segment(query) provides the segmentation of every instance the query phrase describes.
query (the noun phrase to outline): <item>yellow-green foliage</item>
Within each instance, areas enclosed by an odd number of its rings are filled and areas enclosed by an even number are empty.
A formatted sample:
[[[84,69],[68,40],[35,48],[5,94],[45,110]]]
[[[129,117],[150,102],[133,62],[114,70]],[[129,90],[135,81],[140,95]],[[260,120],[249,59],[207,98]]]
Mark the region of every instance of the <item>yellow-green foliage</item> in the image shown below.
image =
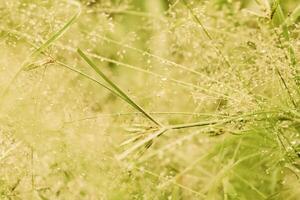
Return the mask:
[[[300,47],[299,0],[63,0],[0,0],[0,199],[44,200],[61,199],[111,200],[128,199],[166,199],[170,200],[209,199],[213,200],[224,199],[274,199],[295,200],[300,199],[300,89],[299,73]]]

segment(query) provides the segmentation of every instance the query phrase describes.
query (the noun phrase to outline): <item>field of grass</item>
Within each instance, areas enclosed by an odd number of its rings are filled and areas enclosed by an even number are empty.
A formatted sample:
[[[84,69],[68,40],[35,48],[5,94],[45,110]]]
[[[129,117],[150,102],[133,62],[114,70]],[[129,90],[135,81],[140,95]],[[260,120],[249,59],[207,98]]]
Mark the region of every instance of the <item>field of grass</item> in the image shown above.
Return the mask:
[[[300,200],[300,0],[294,0],[48,0],[0,0],[0,200],[191,200],[196,199],[223,200]]]

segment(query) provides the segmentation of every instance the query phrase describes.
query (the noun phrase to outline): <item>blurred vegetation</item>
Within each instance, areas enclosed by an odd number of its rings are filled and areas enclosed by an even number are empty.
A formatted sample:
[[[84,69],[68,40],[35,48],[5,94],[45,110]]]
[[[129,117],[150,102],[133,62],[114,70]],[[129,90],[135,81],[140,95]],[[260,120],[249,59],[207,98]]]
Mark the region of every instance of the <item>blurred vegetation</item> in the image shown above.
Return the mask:
[[[299,62],[300,58],[299,35],[300,4],[298,0],[99,0],[14,0],[8,1],[0,0],[0,199],[39,199],[44,200],[51,199],[166,199],[170,200],[189,199],[274,199],[295,200],[300,199],[300,117]],[[79,47],[84,54],[77,53]]]

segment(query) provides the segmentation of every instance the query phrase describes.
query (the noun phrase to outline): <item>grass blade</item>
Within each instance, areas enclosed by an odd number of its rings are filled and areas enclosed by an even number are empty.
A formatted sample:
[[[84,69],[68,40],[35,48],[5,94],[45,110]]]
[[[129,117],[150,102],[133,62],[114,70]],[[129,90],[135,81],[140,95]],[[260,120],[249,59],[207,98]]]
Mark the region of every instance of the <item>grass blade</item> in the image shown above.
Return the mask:
[[[294,24],[300,16],[300,5],[297,7],[296,7],[289,17],[285,20],[285,24],[288,26],[290,26]]]
[[[125,151],[121,154],[115,157],[119,160],[122,160],[126,158],[129,155],[138,149],[143,146],[147,143],[151,141],[164,133],[169,129],[161,128],[163,129],[158,130],[152,134],[151,134],[142,140],[138,142],[130,148],[129,149]]]
[[[74,68],[73,68],[66,64],[57,60],[54,62],[62,66],[63,67],[68,69],[88,79],[94,82],[103,87],[109,91],[116,96],[122,99],[127,102],[127,99],[126,99],[118,93],[116,92],[112,89],[108,87],[102,83],[90,76]]]
[[[84,52],[79,49],[77,51],[80,56],[93,68],[95,72],[103,78],[114,90],[126,99],[126,100],[129,104],[140,112],[147,118],[153,122],[157,125],[161,127],[163,127],[163,125],[161,124],[156,120],[148,113],[141,107],[135,102],[120,88],[114,83],[100,70],[99,69],[84,53]]]
[[[272,3],[271,16],[271,20],[273,20],[273,22],[276,26],[276,19],[279,26],[280,24],[282,31],[282,35],[287,42],[291,41],[290,40],[290,37],[288,25],[285,22],[285,17],[281,6],[279,0],[274,0]],[[290,60],[292,66],[295,67],[295,66],[297,62],[295,54],[295,51],[291,45],[289,44],[287,48],[289,54]]]
[[[210,41],[212,41],[214,40],[210,33],[208,31],[203,24],[199,18],[195,13],[191,7],[187,2],[188,1],[184,0],[183,1],[184,4],[191,14],[196,22],[197,22],[206,36]],[[232,67],[230,63],[226,57],[225,56],[223,52],[215,45],[213,45],[214,48],[217,54],[221,57],[223,61],[227,66],[231,68]]]
[[[47,48],[55,41],[61,37],[66,31],[76,20],[79,16],[81,12],[80,11],[74,15],[64,26],[49,39],[41,46],[33,52],[31,56],[33,57],[41,52]]]
[[[46,49],[54,42],[62,36],[75,21],[77,20],[81,13],[81,8],[80,4],[76,4],[77,7],[78,5],[78,10],[76,14],[74,14],[72,18],[68,20],[66,24],[60,29],[52,35],[49,39],[33,52],[31,54],[28,59],[34,58],[36,56],[42,52]],[[26,60],[23,65],[22,68],[28,65],[28,60]]]
[[[78,11],[62,28],[55,33],[43,44],[32,53],[31,54],[23,63],[21,67],[16,73],[13,77],[9,82],[5,89],[3,91],[0,97],[0,106],[5,96],[9,90],[10,86],[17,78],[22,70],[27,67],[31,65],[30,60],[46,49],[65,33],[69,27],[73,24],[80,15],[81,11],[81,8],[79,4],[78,7]]]

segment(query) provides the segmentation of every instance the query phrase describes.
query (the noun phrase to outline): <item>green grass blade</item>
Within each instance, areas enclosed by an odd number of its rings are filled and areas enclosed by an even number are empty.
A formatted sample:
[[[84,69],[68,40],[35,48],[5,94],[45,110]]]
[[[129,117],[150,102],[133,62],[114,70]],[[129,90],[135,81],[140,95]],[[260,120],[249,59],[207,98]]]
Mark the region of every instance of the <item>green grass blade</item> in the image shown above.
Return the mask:
[[[129,155],[138,149],[143,146],[147,143],[151,141],[164,133],[169,129],[161,128],[163,129],[158,130],[152,134],[148,135],[147,137],[133,145],[132,147],[125,151],[121,154],[116,156],[116,157],[118,160],[122,160],[126,158]]]
[[[78,4],[78,11],[62,28],[55,33],[43,44],[38,48],[26,59],[25,60],[20,68],[9,82],[5,89],[3,91],[0,97],[0,106],[3,100],[4,100],[5,96],[9,90],[11,85],[17,78],[23,69],[26,68],[31,65],[30,60],[46,49],[55,41],[63,35],[67,30],[76,20],[80,15],[81,11],[81,8]]]
[[[285,80],[277,67],[276,66],[276,71],[280,79],[283,84],[284,88],[285,88],[290,99],[290,100],[295,108],[297,108],[297,106],[296,102],[293,98],[292,94]]]
[[[36,56],[38,54],[43,51],[47,48],[55,41],[61,37],[67,30],[77,19],[80,15],[81,11],[79,8],[79,10],[65,25],[59,30],[54,34],[42,45],[31,54],[32,57]]]
[[[240,180],[254,191],[264,199],[267,199],[267,196],[263,193],[256,187],[246,179],[245,179],[241,176],[239,174],[235,173],[234,175]]]
[[[213,40],[212,36],[210,34],[206,28],[204,26],[200,20],[196,15],[193,10],[189,5],[186,0],[183,0],[184,5],[185,5],[192,15],[195,20],[200,26],[203,31],[207,37],[208,38],[211,40]]]
[[[127,99],[126,99],[118,93],[116,92],[112,89],[102,83],[90,76],[72,67],[71,67],[68,65],[62,62],[56,60],[55,63],[56,63],[67,69],[68,69],[86,78],[94,82],[103,87],[109,91],[116,96],[122,99],[127,102]]]
[[[99,75],[117,92],[126,99],[127,102],[133,107],[139,111],[144,114],[145,118],[146,117],[157,125],[160,126],[162,126],[162,124],[161,124],[156,120],[148,113],[141,107],[135,102],[120,88],[114,83],[100,70],[99,69],[79,48],[77,51],[80,56],[93,68],[95,72]]]
[[[198,23],[204,33],[210,41],[212,41],[214,40],[210,33],[209,32],[205,27],[199,18],[195,13],[191,7],[187,2],[188,1],[184,0],[183,1],[184,4],[191,14],[196,22]],[[217,54],[221,57],[223,61],[228,67],[232,67],[231,64],[225,56],[223,52],[215,45],[213,46]]]
[[[294,9],[294,10],[290,15],[285,21],[285,24],[288,26],[290,26],[294,24],[300,16],[300,4],[299,6]]]
[[[282,35],[286,41],[290,42],[290,38],[289,29],[286,23],[285,22],[285,18],[284,13],[280,4],[279,0],[275,0],[272,2],[271,11],[271,20],[273,20],[273,22],[276,26],[276,19],[279,26],[280,24],[282,31]],[[287,48],[289,55],[291,64],[293,67],[295,66],[297,62],[294,49],[293,48],[290,44],[289,44]]]

